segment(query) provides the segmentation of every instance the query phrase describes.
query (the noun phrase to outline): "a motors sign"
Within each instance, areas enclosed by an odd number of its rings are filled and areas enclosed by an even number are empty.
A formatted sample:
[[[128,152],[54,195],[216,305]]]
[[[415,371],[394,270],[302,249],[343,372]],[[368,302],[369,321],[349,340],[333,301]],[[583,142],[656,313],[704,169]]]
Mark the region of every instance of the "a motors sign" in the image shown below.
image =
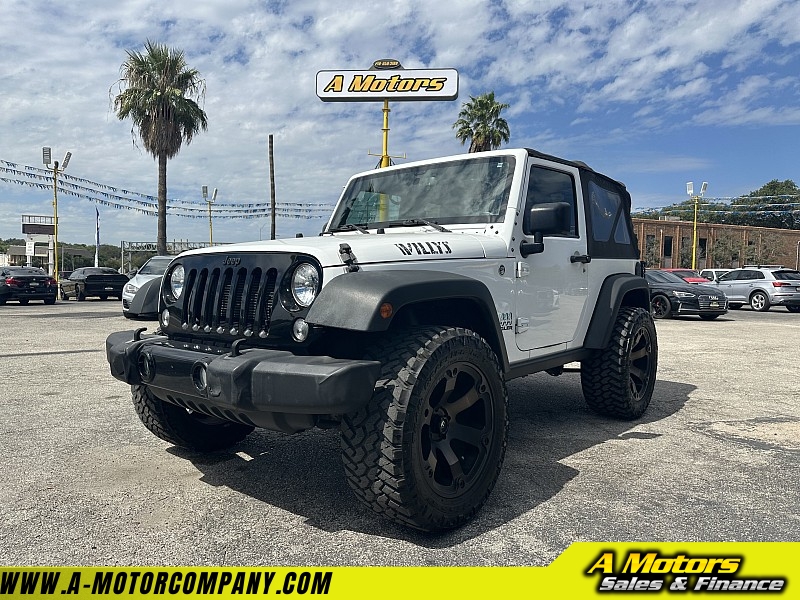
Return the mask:
[[[324,101],[377,101],[390,100],[395,101],[416,100],[455,100],[458,95],[458,72],[454,69],[426,69],[422,70],[405,69],[386,71],[325,70],[317,72],[316,83],[317,96]]]

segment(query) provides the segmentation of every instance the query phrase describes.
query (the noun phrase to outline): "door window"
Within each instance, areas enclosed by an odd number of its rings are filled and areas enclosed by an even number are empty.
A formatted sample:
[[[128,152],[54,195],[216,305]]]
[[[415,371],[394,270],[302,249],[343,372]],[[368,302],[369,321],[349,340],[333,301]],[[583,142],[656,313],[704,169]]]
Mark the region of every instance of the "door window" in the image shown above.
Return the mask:
[[[570,208],[569,228],[552,235],[573,236],[578,236],[575,184],[573,178],[570,174],[534,165],[531,169],[529,175],[525,209],[523,217],[523,232],[527,235],[533,235],[535,228],[535,223],[530,223],[530,209],[537,204],[562,202],[568,204]]]

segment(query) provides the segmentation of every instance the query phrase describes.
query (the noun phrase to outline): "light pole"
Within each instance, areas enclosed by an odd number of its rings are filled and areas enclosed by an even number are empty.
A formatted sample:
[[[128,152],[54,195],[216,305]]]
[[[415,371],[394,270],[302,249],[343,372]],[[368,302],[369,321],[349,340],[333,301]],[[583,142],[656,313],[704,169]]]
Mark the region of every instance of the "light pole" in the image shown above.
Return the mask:
[[[696,270],[697,231],[697,221],[698,205],[699,201],[703,196],[707,189],[708,183],[704,181],[702,183],[699,195],[694,195],[693,182],[689,181],[686,185],[687,193],[694,202],[693,240],[692,249],[692,262],[691,269]]]
[[[202,188],[202,193],[204,201],[207,202],[208,208],[210,246],[213,246],[213,235],[212,216],[212,212],[211,205],[215,202],[217,194],[217,188],[214,188],[212,198],[208,200],[208,186],[203,185]]]
[[[800,270],[800,241],[797,242],[796,257],[796,265],[795,270]]]
[[[51,168],[51,147],[42,147],[43,164],[45,164],[47,169],[53,171],[53,196],[54,218],[53,255],[54,261],[53,277],[58,285],[59,278],[58,259],[58,216],[57,193],[57,175],[65,171],[71,157],[71,152],[67,152],[59,169],[59,162],[56,160]]]

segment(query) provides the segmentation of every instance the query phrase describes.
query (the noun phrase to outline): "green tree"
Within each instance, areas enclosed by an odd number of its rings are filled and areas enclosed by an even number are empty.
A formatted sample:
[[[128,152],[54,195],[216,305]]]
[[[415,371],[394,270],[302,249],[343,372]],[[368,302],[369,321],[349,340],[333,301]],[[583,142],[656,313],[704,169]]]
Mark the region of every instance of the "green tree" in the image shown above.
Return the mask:
[[[25,246],[26,240],[19,238],[9,238],[7,239],[0,239],[0,253],[6,253],[11,245],[18,245]]]
[[[196,101],[202,99],[205,93],[205,81],[201,79],[198,71],[188,67],[182,51],[146,41],[144,52],[127,50],[128,59],[120,66],[120,77],[116,84],[119,92],[114,99],[114,109],[119,120],[131,119],[133,124],[131,132],[135,142],[137,132],[146,151],[158,161],[158,204],[157,249],[159,254],[166,254],[167,160],[177,155],[183,143],[189,144],[197,133],[207,129],[207,117]]]
[[[775,179],[756,190],[727,202],[716,201],[712,198],[699,198],[698,203],[698,223],[716,223],[800,230],[800,188],[791,180],[779,181]],[[644,218],[657,218],[661,216],[677,217],[682,220],[694,221],[694,199],[688,199],[680,203],[654,211],[633,215]]]
[[[679,255],[679,267],[688,269],[692,267],[692,248],[691,241],[686,242],[685,240],[681,247]]]
[[[745,250],[745,259],[748,264],[753,264],[760,265],[768,264],[776,258],[780,252],[783,242],[779,235],[769,232],[765,232],[752,235],[749,243]]]
[[[742,241],[740,237],[729,231],[723,230],[718,234],[711,247],[711,256],[713,267],[718,268],[731,268],[734,262],[740,259]]]
[[[510,106],[508,104],[496,102],[494,92],[489,92],[476,97],[470,96],[470,101],[463,103],[457,119],[453,126],[456,131],[456,138],[464,145],[466,141],[470,140],[469,153],[487,151],[499,148],[501,143],[510,141],[510,131],[507,121],[501,117],[501,112]]]
[[[646,239],[644,257],[644,259],[648,268],[659,268],[661,259],[660,254],[660,250],[658,242],[654,236],[648,235]]]

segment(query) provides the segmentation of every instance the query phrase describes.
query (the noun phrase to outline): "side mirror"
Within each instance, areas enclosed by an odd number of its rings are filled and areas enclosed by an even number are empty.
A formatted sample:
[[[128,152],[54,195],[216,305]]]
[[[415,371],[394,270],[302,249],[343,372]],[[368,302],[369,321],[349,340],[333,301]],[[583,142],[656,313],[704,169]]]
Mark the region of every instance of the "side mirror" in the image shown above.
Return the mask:
[[[523,241],[520,245],[520,252],[523,257],[533,254],[544,252],[543,236],[550,234],[568,233],[570,229],[570,205],[564,202],[536,204],[532,206],[528,215],[530,226],[534,233],[534,243]]]

